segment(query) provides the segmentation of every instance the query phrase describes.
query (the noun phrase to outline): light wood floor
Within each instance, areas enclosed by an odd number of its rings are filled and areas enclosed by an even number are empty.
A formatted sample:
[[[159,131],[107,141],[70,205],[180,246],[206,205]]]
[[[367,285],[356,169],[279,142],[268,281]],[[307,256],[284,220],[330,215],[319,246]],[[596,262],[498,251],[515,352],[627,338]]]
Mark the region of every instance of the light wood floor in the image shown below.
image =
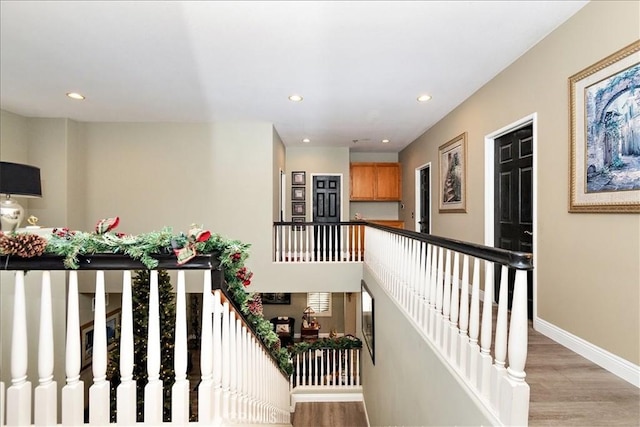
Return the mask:
[[[640,426],[640,389],[639,389],[530,328],[528,354],[526,365],[526,380],[530,387],[530,405],[529,426]]]
[[[296,404],[296,410],[292,417],[292,421],[293,427],[367,427],[367,422],[363,404],[359,402],[303,402]]]

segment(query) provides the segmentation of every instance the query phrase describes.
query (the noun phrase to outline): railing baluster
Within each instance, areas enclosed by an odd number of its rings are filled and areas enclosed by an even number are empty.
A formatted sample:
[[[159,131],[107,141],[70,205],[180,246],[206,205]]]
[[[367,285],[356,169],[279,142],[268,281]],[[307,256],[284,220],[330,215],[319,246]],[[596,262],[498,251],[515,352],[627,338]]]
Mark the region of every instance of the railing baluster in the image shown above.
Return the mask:
[[[221,383],[222,391],[222,412],[221,416],[224,423],[229,420],[229,409],[230,365],[231,365],[230,360],[231,356],[230,351],[230,334],[229,327],[230,329],[229,314],[229,303],[225,301],[223,304],[222,319],[222,351],[221,355],[222,361],[222,379]]]
[[[432,256],[430,276],[430,290],[429,313],[429,335],[431,339],[435,341],[436,304],[437,284],[437,280],[438,247],[434,245],[432,248]]]
[[[450,345],[448,352],[451,361],[453,365],[457,365],[458,355],[457,351],[458,339],[458,326],[457,326],[459,310],[459,295],[460,291],[459,284],[459,276],[460,272],[459,267],[459,254],[456,250],[454,254],[452,274],[450,313],[450,318],[449,335]]]
[[[25,286],[24,281],[25,275],[24,271],[16,271],[15,276],[15,280],[11,349],[11,385],[7,390],[7,425],[27,425],[31,423],[31,382],[27,381],[27,362],[28,358],[26,305],[25,298]]]
[[[496,326],[494,350],[495,355],[494,360],[491,383],[492,388],[491,393],[491,401],[494,409],[499,409],[500,386],[502,379],[506,373],[505,362],[506,364],[507,344],[508,308],[508,268],[502,264],[501,271]]]
[[[161,350],[160,339],[159,295],[158,284],[158,270],[151,270],[150,275],[149,306],[148,336],[147,347],[147,366],[148,382],[145,386],[144,391],[144,418],[146,423],[155,424],[161,424],[163,416],[163,384],[159,377],[160,369],[160,354]]]
[[[442,311],[443,309],[442,340],[442,344],[441,348],[446,356],[450,356],[449,351],[449,333],[451,294],[451,250],[446,250],[443,290],[443,302]]]
[[[478,340],[479,328],[479,267],[480,263],[478,258],[474,258],[471,301],[470,314],[469,339],[468,371],[470,380],[474,385],[477,384],[477,376],[479,352]]]
[[[189,422],[189,382],[187,379],[187,360],[188,356],[187,341],[186,305],[185,284],[185,270],[180,270],[177,277],[176,296],[175,342],[174,351],[174,359],[175,381],[171,391],[172,411],[171,419],[173,423],[180,424],[185,424]]]
[[[490,394],[490,384],[491,366],[492,362],[491,355],[492,326],[493,320],[492,316],[493,300],[493,263],[489,261],[485,261],[485,274],[484,291],[481,334],[481,349],[479,370],[478,387],[483,397],[489,400]]]
[[[38,409],[34,413],[34,420],[36,425],[49,425],[56,424],[57,420],[57,383],[53,381],[54,359],[53,324],[53,319],[51,301],[51,276],[49,271],[43,271],[41,283],[41,302],[39,332],[38,367],[39,385],[35,388],[34,399],[34,407]]]
[[[116,391],[117,399],[116,410],[117,408],[117,423],[123,425],[130,425],[135,424],[137,412],[136,382],[133,378],[134,362],[134,346],[133,323],[132,294],[132,278],[131,271],[125,270],[123,273],[123,284],[121,318],[120,349],[120,374],[121,382],[118,386]]]
[[[106,340],[105,286],[104,277],[104,271],[96,271],[96,285],[93,340],[92,360],[93,384],[89,390],[89,419],[91,424],[105,424],[109,423],[110,417],[110,386],[108,381],[106,381],[106,370],[107,366],[106,353],[107,349]]]
[[[435,304],[436,311],[435,342],[440,348],[442,345],[442,334],[443,316],[442,312],[444,285],[443,279],[444,271],[444,248],[440,247],[438,250],[438,255],[436,287],[436,299]]]
[[[526,375],[524,371],[527,353],[527,342],[528,338],[527,331],[528,324],[527,315],[527,270],[516,270],[508,340],[508,362],[507,375],[503,379],[504,387],[501,387],[501,407],[500,414],[506,425],[526,425],[528,420],[530,388],[524,380]]]
[[[81,358],[81,353],[80,336],[78,332],[80,330],[79,313],[78,278],[77,271],[70,271],[69,276],[67,311],[66,343],[65,360],[66,384],[62,390],[62,425],[75,425],[82,424],[84,420],[84,382],[80,380]]]
[[[460,312],[459,331],[459,347],[458,364],[463,376],[467,377],[468,369],[467,353],[469,340],[468,336],[469,314],[469,256],[465,254],[463,257],[463,262],[461,282]]]
[[[218,414],[214,399],[214,389],[213,368],[214,360],[213,356],[214,352],[214,342],[213,323],[219,320],[219,315],[220,295],[218,290],[212,297],[211,290],[211,272],[207,271],[204,275],[202,298],[202,317],[201,338],[200,359],[201,381],[198,387],[198,423],[211,424],[214,418],[214,414]]]

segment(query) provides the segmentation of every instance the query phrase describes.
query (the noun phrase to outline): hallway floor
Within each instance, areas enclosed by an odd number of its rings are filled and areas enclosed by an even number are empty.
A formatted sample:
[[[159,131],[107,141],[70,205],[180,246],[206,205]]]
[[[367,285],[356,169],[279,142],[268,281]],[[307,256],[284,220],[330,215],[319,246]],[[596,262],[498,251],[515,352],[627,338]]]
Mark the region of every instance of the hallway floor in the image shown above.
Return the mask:
[[[529,327],[529,350],[526,365],[526,380],[530,386],[530,403],[529,426],[581,426],[588,427],[611,426],[640,426],[640,390],[632,385],[534,330]]]

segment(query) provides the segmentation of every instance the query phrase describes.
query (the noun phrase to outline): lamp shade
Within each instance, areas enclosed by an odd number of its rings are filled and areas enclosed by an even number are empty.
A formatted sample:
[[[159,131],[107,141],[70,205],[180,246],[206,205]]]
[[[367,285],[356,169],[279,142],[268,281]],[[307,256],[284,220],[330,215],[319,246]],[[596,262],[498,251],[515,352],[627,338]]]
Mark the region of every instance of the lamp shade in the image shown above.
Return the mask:
[[[40,169],[33,166],[8,162],[0,162],[0,194],[28,197],[42,197],[41,187]]]

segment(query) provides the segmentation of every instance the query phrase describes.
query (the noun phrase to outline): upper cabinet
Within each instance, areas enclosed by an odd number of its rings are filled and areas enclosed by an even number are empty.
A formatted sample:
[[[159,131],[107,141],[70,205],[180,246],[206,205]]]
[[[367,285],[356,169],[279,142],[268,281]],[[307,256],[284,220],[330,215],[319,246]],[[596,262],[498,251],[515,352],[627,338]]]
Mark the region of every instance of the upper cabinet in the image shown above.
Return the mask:
[[[401,197],[401,171],[399,163],[350,163],[350,201],[400,201]]]

